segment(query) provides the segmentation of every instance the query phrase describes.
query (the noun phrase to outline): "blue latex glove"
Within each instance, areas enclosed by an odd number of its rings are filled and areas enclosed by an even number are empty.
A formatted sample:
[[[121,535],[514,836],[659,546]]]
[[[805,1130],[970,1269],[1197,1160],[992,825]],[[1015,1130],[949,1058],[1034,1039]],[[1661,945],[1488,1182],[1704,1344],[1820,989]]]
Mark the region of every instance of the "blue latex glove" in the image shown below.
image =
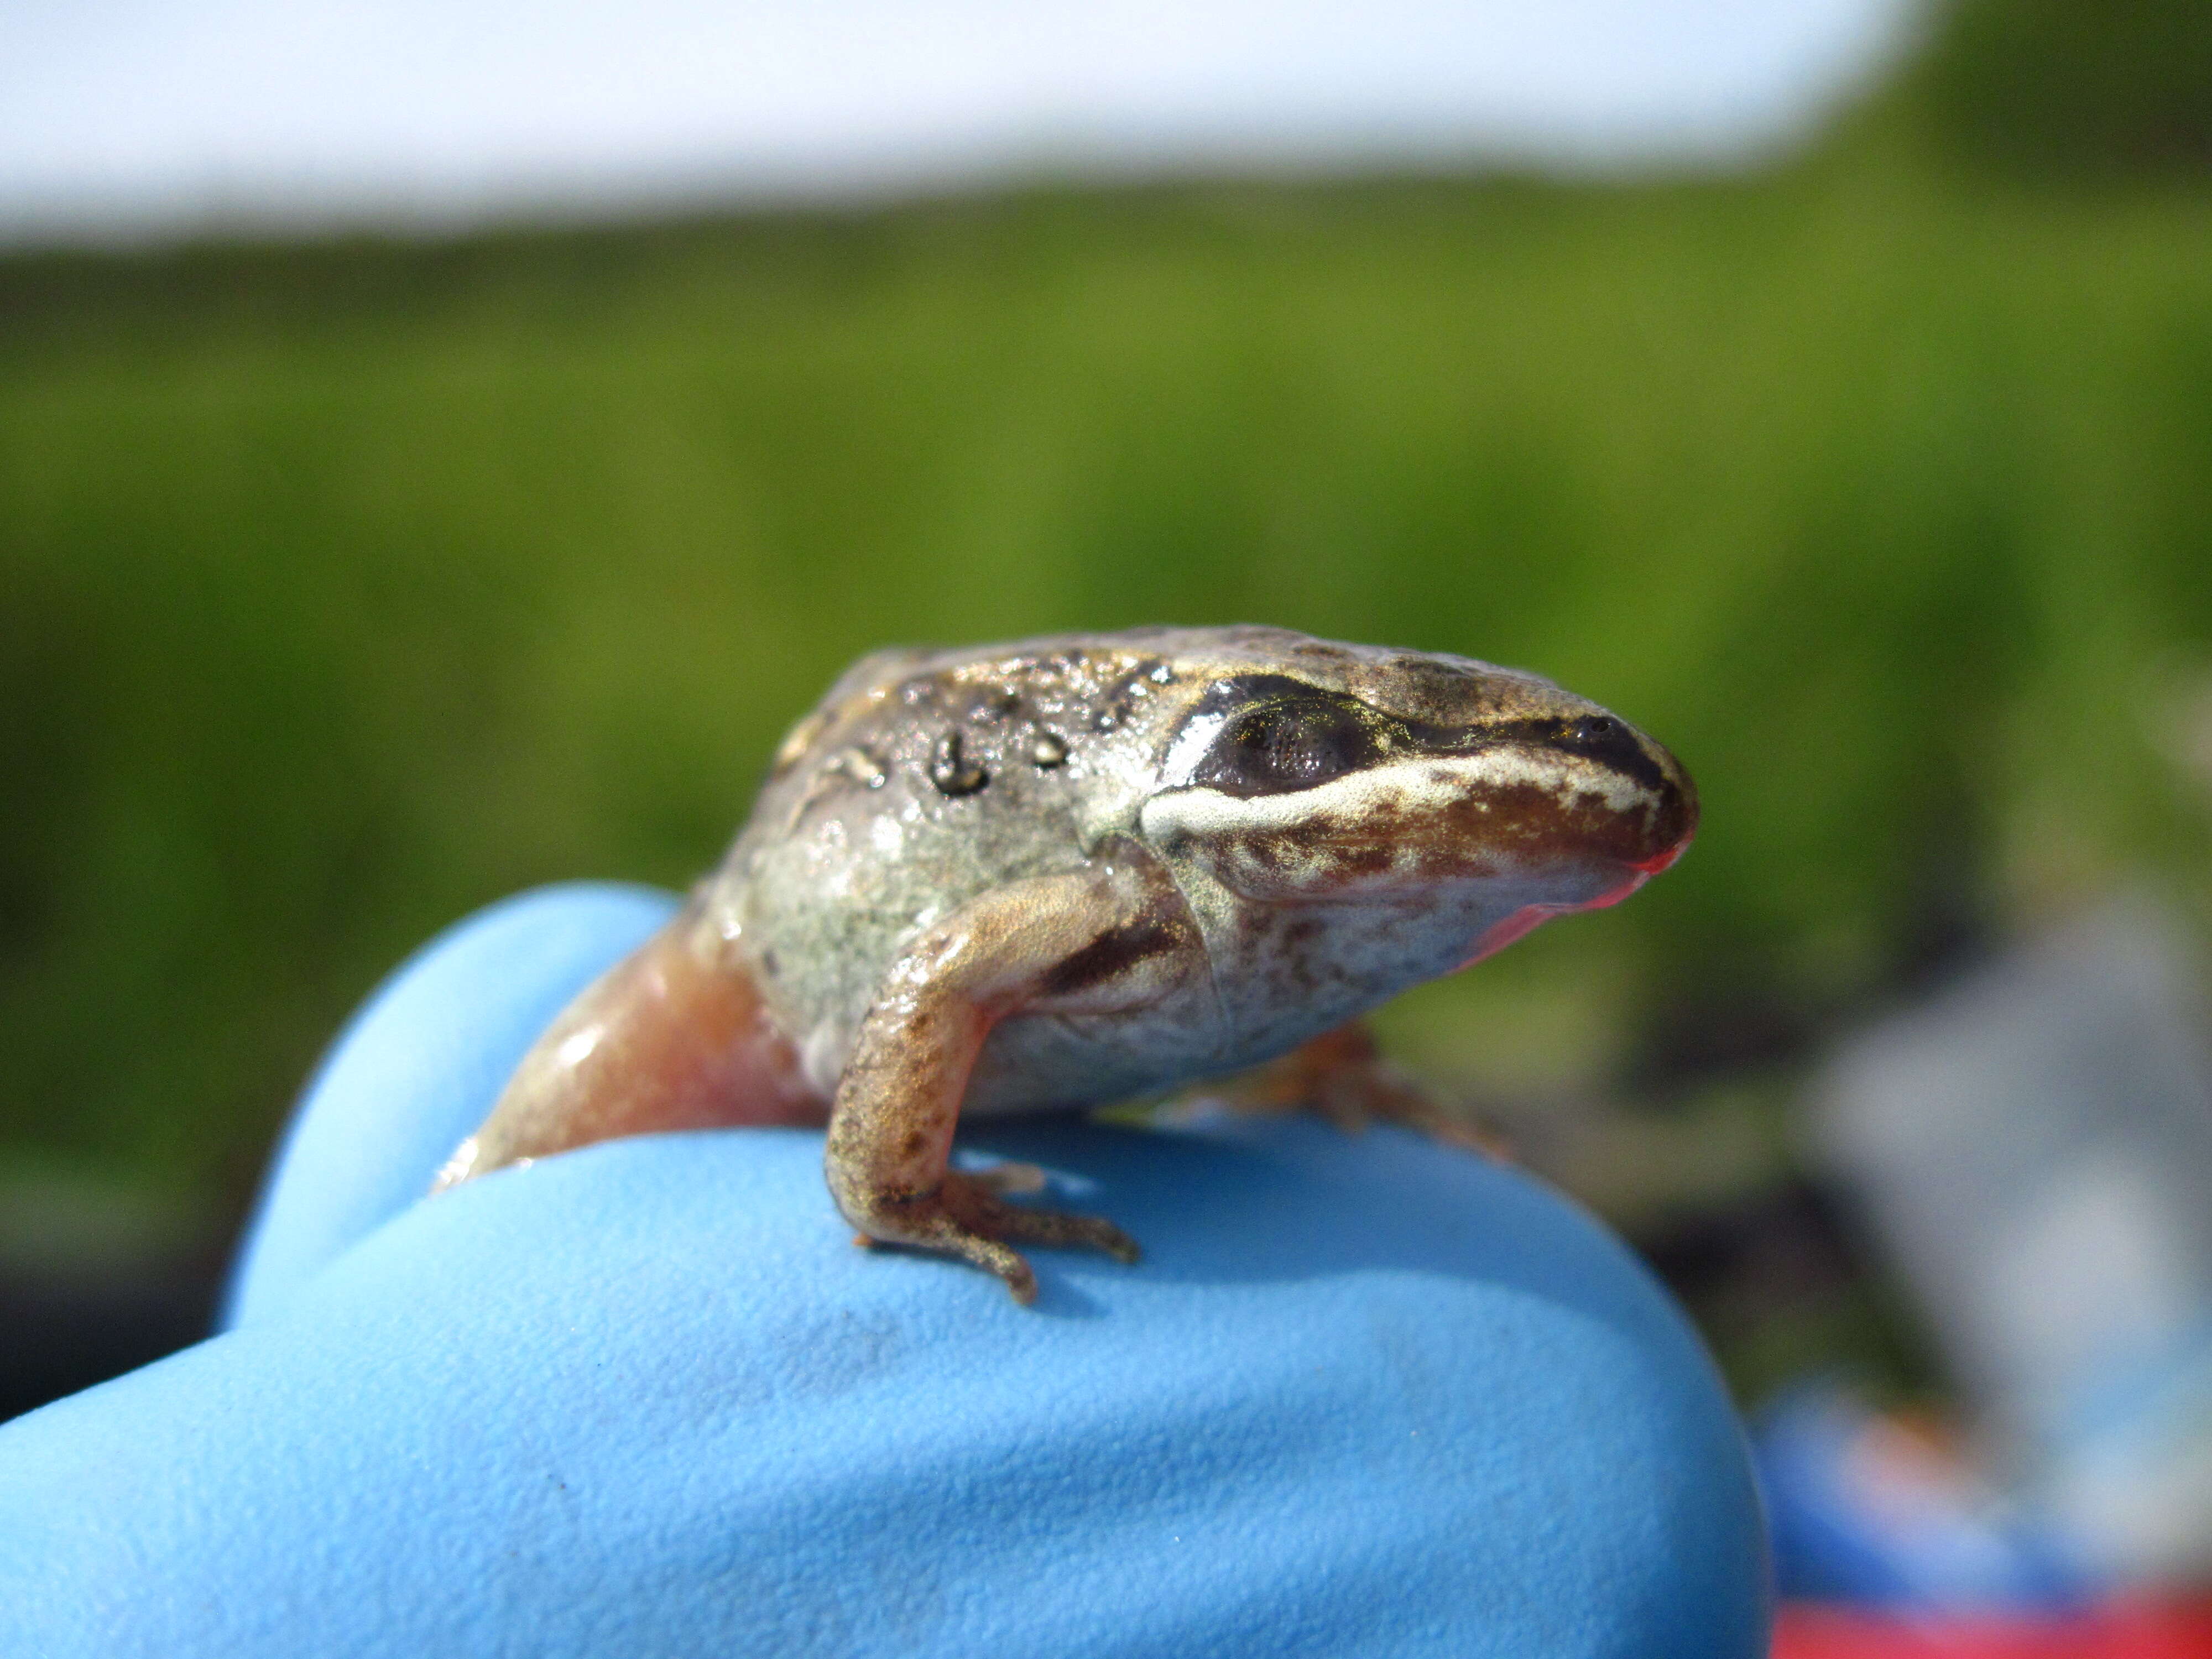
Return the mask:
[[[1705,1356],[1671,1304],[1616,1240],[1529,1178],[1392,1130],[1352,1138],[1302,1118],[1158,1136],[1057,1120],[977,1127],[972,1144],[1062,1172],[1069,1196],[1125,1224],[1148,1251],[1136,1268],[1085,1254],[1037,1252],[1042,1299],[1024,1311],[990,1277],[945,1261],[855,1249],[822,1187],[819,1134],[763,1130],[642,1138],[583,1150],[422,1200],[433,1170],[480,1117],[531,1037],[578,988],[659,924],[672,901],[632,890],[574,887],[513,900],[455,929],[400,972],[347,1031],[307,1096],[243,1256],[227,1334],[0,1428],[0,1654],[75,1656],[1644,1656],[1753,1659],[1766,1651],[1760,1525],[1737,1427]]]

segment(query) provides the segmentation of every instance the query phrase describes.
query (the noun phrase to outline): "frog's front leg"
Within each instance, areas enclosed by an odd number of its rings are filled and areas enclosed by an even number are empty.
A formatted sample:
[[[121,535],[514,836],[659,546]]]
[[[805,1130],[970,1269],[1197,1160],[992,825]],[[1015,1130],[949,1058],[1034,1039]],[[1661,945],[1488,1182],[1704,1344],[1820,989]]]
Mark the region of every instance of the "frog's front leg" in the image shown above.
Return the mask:
[[[888,972],[862,1024],[836,1091],[825,1154],[829,1187],[841,1211],[867,1243],[893,1243],[956,1255],[999,1275],[1019,1303],[1035,1299],[1036,1279],[1012,1243],[1091,1246],[1133,1262],[1139,1247],[1106,1220],[1009,1204],[988,1178],[961,1174],[946,1165],[956,1121],[974,1062],[994,1024],[1014,1013],[1114,1013],[1146,1005],[1187,976],[1203,946],[1181,896],[1141,853],[1067,874],[1021,881],[970,902],[918,937]]]

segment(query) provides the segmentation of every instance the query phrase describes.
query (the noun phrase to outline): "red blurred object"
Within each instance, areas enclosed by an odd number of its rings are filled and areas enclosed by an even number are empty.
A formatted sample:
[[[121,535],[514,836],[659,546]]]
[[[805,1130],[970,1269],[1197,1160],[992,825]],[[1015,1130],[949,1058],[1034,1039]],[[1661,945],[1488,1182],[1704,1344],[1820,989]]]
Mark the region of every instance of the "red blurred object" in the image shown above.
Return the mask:
[[[1784,1603],[1778,1618],[1771,1659],[2212,1659],[2212,1600],[2185,1602],[2127,1602],[2067,1616],[1914,1616],[1805,1602]]]

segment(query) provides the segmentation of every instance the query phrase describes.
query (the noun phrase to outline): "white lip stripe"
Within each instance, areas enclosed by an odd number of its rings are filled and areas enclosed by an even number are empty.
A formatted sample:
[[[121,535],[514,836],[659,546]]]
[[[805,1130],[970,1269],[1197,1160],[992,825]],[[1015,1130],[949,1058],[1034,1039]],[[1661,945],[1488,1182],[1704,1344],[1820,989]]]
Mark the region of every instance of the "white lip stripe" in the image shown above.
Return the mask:
[[[1140,818],[1146,836],[1157,842],[1179,831],[1204,838],[1266,830],[1286,830],[1318,817],[1361,823],[1378,801],[1388,799],[1407,817],[1440,814],[1452,805],[1490,788],[1532,786],[1566,801],[1577,796],[1595,798],[1612,811],[1626,816],[1654,805],[1654,797],[1632,778],[1577,757],[1518,744],[1503,744],[1468,755],[1434,756],[1369,767],[1309,789],[1243,798],[1214,789],[1184,787],[1164,791],[1146,803]]]

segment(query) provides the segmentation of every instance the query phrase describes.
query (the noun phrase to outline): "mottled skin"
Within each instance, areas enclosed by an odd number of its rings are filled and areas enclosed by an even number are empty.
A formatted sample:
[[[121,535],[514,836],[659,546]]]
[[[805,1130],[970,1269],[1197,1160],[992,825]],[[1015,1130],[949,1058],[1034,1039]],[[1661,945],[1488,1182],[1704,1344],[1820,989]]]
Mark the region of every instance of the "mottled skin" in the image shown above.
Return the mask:
[[[861,1240],[941,1250],[989,1268],[1027,1302],[1035,1279],[1012,1243],[1088,1243],[1133,1261],[1137,1248],[1109,1223],[1007,1204],[992,1181],[946,1168],[957,1115],[1091,1105],[1298,1054],[1269,1075],[1345,1100],[1379,1075],[1370,1049],[1340,1028],[1396,993],[1498,950],[1550,915],[1616,902],[1677,857],[1696,827],[1695,793],[1664,749],[1601,708],[1535,676],[1449,656],[1333,643],[1279,629],[1239,627],[1066,636],[943,653],[883,652],[855,664],[783,743],[750,819],[719,868],[670,927],[580,997],[540,1040],[440,1185],[612,1135],[708,1124],[817,1122],[828,1113],[828,1184]]]

